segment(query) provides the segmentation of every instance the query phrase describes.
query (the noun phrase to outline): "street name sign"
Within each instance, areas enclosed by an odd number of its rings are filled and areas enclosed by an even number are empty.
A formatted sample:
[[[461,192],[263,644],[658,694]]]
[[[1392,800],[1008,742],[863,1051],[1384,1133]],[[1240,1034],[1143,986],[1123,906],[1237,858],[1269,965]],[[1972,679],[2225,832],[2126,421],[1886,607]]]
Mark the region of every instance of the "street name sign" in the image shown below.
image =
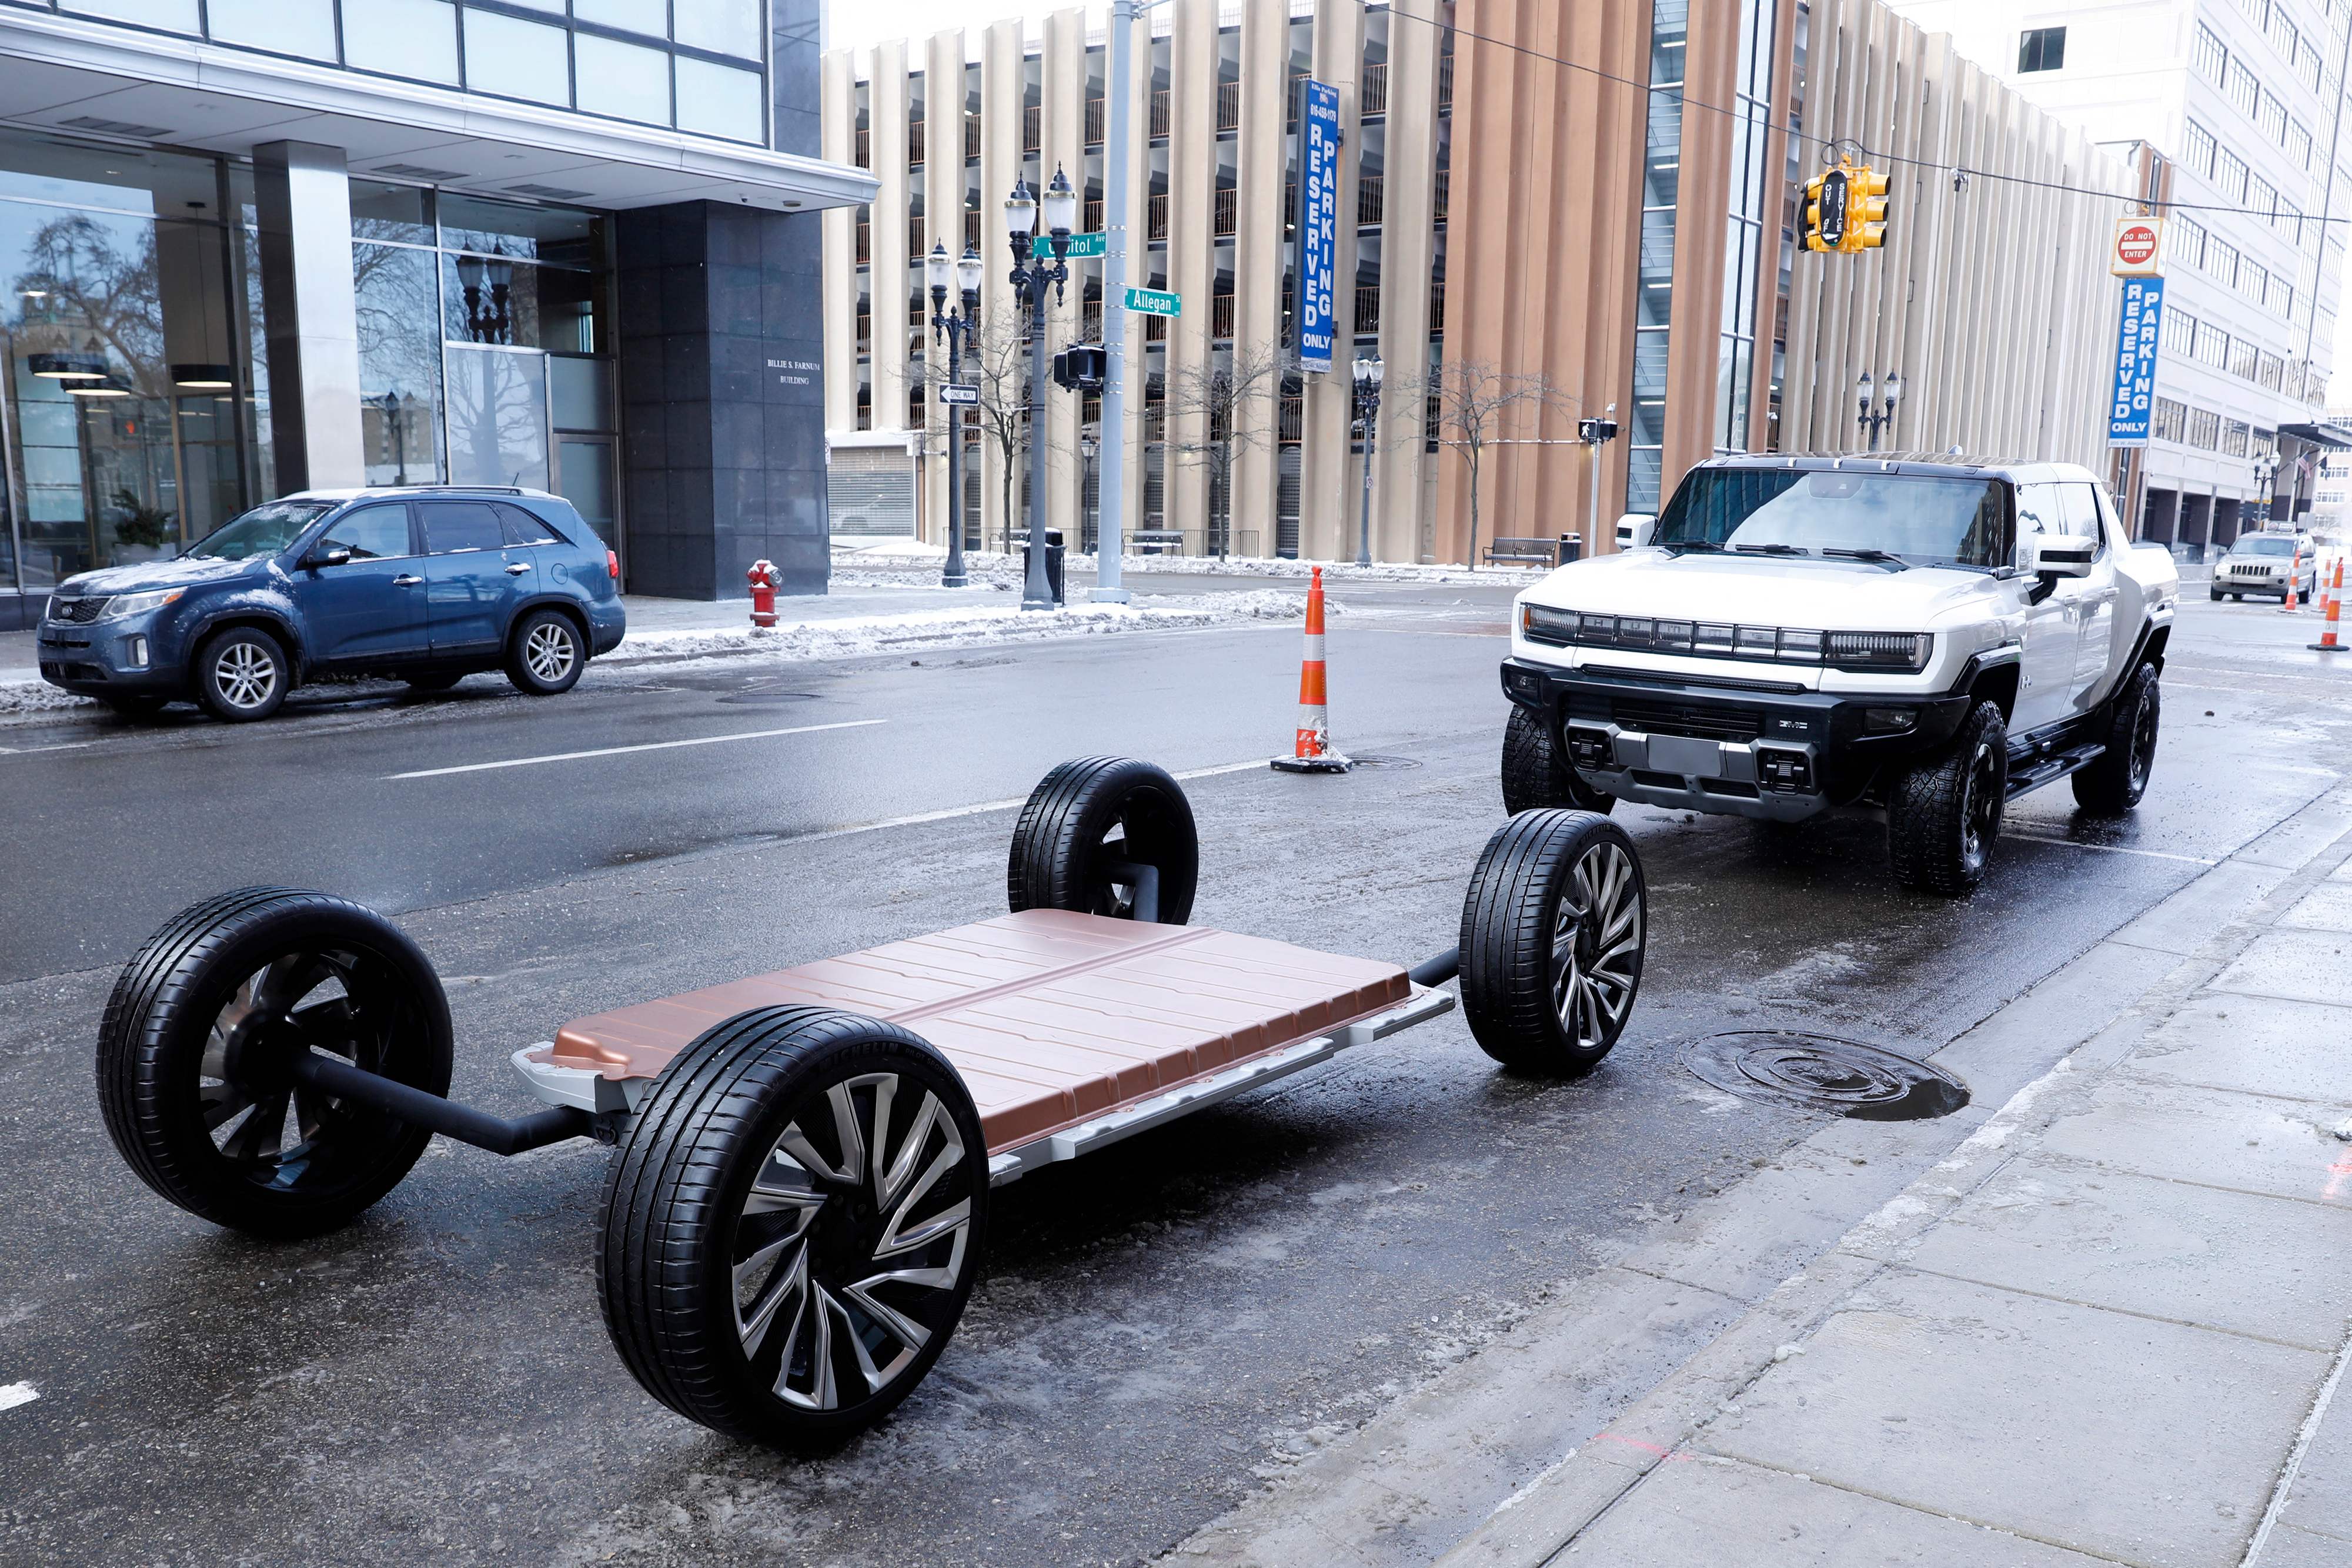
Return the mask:
[[[1327,372],[1332,371],[1335,336],[1334,298],[1338,160],[1339,148],[1339,94],[1334,87],[1311,79],[1302,82],[1302,169],[1299,187],[1297,295],[1294,315],[1297,327],[1297,350],[1302,371]]]
[[[939,389],[940,402],[946,405],[977,405],[979,402],[979,389],[976,385],[961,384],[943,384]]]
[[[1181,314],[1181,296],[1172,292],[1129,287],[1125,291],[1125,308],[1132,312],[1172,318]]]
[[[1067,255],[1070,258],[1099,257],[1107,253],[1107,235],[1102,232],[1070,235]],[[1051,259],[1053,255],[1050,236],[1041,234],[1033,238],[1033,256],[1039,259]]]
[[[2155,372],[2160,340],[2164,280],[2160,276],[2125,279],[2107,441],[2112,445],[2145,446],[2149,440]]]
[[[2162,220],[2149,217],[2125,217],[2116,221],[2110,262],[2111,274],[2120,277],[2145,277],[2161,275]]]

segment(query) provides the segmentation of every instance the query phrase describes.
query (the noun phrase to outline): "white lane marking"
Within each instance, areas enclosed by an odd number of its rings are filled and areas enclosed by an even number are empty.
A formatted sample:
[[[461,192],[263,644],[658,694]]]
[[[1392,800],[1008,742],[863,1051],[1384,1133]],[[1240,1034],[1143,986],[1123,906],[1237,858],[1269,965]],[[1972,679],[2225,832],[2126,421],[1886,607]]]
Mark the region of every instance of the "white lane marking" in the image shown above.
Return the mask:
[[[0,753],[14,755],[31,755],[85,747],[95,745],[95,740],[83,742],[59,743],[44,746],[25,747],[0,747]]]
[[[1001,800],[914,814],[842,828],[793,835],[778,841],[795,844],[820,841],[903,826],[916,825],[1016,809],[1025,805],[1027,797]],[[1182,781],[1268,768],[1265,759],[1253,760],[1175,772],[1171,777]]]
[[[388,780],[423,779],[629,754],[883,725],[887,719],[868,719],[754,731],[686,739],[593,749],[405,772],[383,777]]]
[[[19,1382],[15,1384],[0,1387],[0,1412],[37,1400],[38,1393],[29,1382]]]
[[[2131,847],[2086,842],[2064,838],[2004,830],[2000,836],[2085,850],[2162,859],[2211,867],[2219,863],[2216,860],[2164,852],[2158,852]]]

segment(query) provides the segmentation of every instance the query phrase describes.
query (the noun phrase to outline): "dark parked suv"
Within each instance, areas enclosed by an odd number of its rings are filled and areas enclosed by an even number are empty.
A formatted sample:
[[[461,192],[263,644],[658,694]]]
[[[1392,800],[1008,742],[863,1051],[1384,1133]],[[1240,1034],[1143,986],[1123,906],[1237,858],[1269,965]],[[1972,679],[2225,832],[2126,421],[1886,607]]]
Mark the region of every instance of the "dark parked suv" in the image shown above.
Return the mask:
[[[588,658],[617,647],[626,630],[615,559],[565,500],[539,491],[489,486],[308,491],[257,507],[169,560],[103,569],[68,579],[52,594],[38,632],[37,654],[43,678],[68,690],[100,698],[126,716],[150,715],[174,698],[194,699],[225,721],[257,720],[276,711],[291,686],[321,675],[377,673],[426,690],[445,690],[468,673],[502,668],[518,689],[535,695],[561,694],[576,683]]]

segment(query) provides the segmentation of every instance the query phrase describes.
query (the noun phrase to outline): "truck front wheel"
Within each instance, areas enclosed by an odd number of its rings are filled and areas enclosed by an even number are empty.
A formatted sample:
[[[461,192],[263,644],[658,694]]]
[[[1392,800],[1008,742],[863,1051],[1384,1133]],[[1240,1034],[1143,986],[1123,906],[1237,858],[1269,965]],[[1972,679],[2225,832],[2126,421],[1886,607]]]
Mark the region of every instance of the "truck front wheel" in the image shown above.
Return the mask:
[[[1507,815],[1539,809],[1574,809],[1607,814],[1616,803],[1613,797],[1587,786],[1559,753],[1549,727],[1523,708],[1514,706],[1506,727],[1499,779]]]
[[[1982,881],[1999,830],[2007,791],[2006,727],[1998,706],[1988,701],[1974,707],[1948,748],[1896,775],[1887,793],[1888,852],[1895,879],[1905,887],[1956,897],[1970,892]]]

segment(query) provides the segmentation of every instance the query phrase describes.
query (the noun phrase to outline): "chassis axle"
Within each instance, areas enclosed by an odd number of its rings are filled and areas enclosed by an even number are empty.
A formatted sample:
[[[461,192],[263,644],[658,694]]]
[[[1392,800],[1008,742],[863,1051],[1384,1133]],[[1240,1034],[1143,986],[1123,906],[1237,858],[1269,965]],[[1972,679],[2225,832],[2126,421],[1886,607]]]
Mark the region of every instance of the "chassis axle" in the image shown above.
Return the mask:
[[[558,1106],[513,1120],[503,1119],[307,1050],[291,1063],[291,1074],[296,1081],[327,1094],[362,1102],[409,1124],[501,1155],[511,1155],[593,1133],[593,1118],[578,1107]]]

